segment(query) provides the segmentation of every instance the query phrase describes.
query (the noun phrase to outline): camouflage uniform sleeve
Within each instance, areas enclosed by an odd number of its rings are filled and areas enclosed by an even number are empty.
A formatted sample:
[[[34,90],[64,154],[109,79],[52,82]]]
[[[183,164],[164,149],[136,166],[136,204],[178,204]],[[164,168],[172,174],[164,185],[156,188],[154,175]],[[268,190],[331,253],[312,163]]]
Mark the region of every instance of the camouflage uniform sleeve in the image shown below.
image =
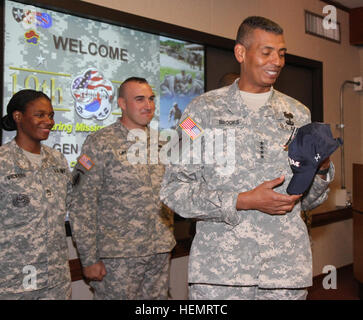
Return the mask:
[[[169,207],[181,216],[187,218],[196,218],[205,220],[209,220],[217,222],[224,222],[231,225],[237,225],[240,221],[240,217],[237,213],[236,206],[238,193],[219,190],[211,190],[204,181],[203,174],[203,169],[196,165],[191,165],[193,169],[186,166],[178,165],[169,165],[166,169],[160,194],[163,202]]]
[[[161,200],[169,207],[181,216],[187,218],[194,218],[218,222],[223,222],[232,225],[237,225],[240,221],[240,216],[236,209],[238,193],[226,190],[218,190],[211,183],[207,183],[205,177],[205,172],[209,170],[208,167],[202,164],[183,164],[179,158],[179,163],[167,165],[161,189],[160,196]],[[204,128],[208,128],[212,125],[208,119],[208,101],[201,96],[192,102],[185,110],[180,122],[189,117]],[[187,134],[180,132],[180,136]],[[179,143],[179,149],[181,143],[182,139]]]
[[[88,136],[83,145],[81,155],[78,159],[77,163],[72,173],[73,179],[73,190],[69,218],[72,229],[72,235],[76,243],[77,247],[83,267],[89,266],[97,262],[99,259],[97,252],[97,224],[98,196],[102,186],[102,164],[97,153],[97,148],[91,136]],[[84,154],[92,161],[93,166],[87,169],[80,163],[80,159]]]
[[[335,168],[333,162],[330,162],[330,166],[329,171],[327,176],[327,180],[322,179],[317,175],[315,175],[313,183],[306,195],[302,198],[301,206],[303,211],[311,210],[315,208],[320,205],[327,200],[328,196],[329,188],[328,189],[329,184],[333,181],[335,174]]]
[[[315,175],[313,182],[310,188],[307,193],[303,197],[301,203],[301,209],[304,211],[312,210],[313,209],[320,205],[327,200],[328,196],[329,189],[328,187],[331,182],[334,178],[335,172],[335,168],[333,162],[330,162],[330,169],[328,175],[328,179],[324,180],[317,175]],[[309,110],[306,106],[302,105],[304,110],[305,110],[306,114],[300,125],[301,126],[311,123],[311,115]]]
[[[68,182],[67,183],[67,187],[66,206],[66,210],[69,211],[71,203],[71,198],[73,189],[72,184],[72,175],[70,169],[69,171],[69,166],[67,161],[64,155],[62,153],[62,160],[64,167],[65,168]]]

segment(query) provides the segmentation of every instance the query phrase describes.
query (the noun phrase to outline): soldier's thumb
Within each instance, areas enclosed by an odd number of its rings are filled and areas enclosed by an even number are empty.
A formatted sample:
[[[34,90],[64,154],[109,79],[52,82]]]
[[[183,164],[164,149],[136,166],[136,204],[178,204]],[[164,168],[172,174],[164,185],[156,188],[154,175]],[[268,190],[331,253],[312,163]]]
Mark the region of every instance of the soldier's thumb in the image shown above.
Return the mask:
[[[265,187],[272,189],[278,186],[284,182],[285,178],[284,176],[281,176],[277,178],[269,181],[265,182]]]

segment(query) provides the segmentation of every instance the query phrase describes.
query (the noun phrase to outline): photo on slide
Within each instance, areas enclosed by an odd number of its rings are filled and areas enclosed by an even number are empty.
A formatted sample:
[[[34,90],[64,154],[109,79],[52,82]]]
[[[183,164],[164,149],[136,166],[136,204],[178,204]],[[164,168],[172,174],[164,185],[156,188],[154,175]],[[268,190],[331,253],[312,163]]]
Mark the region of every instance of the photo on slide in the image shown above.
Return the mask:
[[[204,92],[204,46],[177,40],[164,37],[160,37],[160,129],[175,129],[178,125],[179,121],[186,106],[196,97]]]

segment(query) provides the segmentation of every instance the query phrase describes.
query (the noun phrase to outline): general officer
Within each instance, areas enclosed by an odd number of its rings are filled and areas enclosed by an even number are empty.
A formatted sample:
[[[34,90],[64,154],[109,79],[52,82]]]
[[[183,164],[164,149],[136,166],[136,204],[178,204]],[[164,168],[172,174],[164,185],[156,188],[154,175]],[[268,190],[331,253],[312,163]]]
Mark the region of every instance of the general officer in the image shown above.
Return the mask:
[[[135,139],[130,138],[131,134],[150,136],[150,130],[148,126],[153,117],[155,109],[155,96],[146,80],[142,78],[130,77],[120,86],[118,103],[122,111],[122,116],[115,123],[88,136],[82,148],[81,155],[73,172],[74,180],[74,190],[70,215],[70,220],[83,268],[84,276],[91,280],[90,284],[95,290],[94,299],[167,299],[169,281],[170,253],[175,244],[173,232],[173,216],[167,208],[163,207],[159,199],[159,191],[164,169],[160,163],[153,164],[148,161],[144,163],[135,163],[128,158],[128,151],[135,143]]]
[[[61,153],[42,144],[41,141],[46,140],[54,123],[54,112],[50,100],[44,93],[32,90],[21,90],[11,98],[7,107],[7,115],[1,119],[1,127],[5,130],[16,130],[16,137],[8,143],[0,147],[0,299],[71,299],[71,284],[65,228],[65,223],[67,204],[67,195],[70,191],[71,185],[71,177],[66,160]]]
[[[286,48],[282,28],[274,22],[262,17],[249,17],[242,22],[238,32],[234,51],[236,59],[240,64],[240,77],[233,84],[204,94],[193,101],[186,109],[181,119],[180,134],[185,141],[189,138],[194,153],[201,149],[200,163],[185,161],[189,152],[183,144],[182,153],[184,162],[172,164],[167,167],[161,191],[161,200],[181,216],[199,219],[189,259],[189,294],[191,299],[306,299],[307,289],[312,283],[312,261],[310,245],[306,227],[300,216],[301,209],[311,209],[326,200],[328,185],[334,174],[334,166],[327,158],[319,169],[329,169],[327,174],[317,174],[311,187],[305,195],[287,195],[286,190],[287,183],[292,177],[286,146],[295,129],[310,122],[309,109],[296,100],[274,89],[273,85],[285,63]],[[213,131],[217,137],[217,132],[223,132],[225,141],[234,147],[233,151],[228,153],[228,144],[219,146],[216,139],[214,159],[219,159],[217,149],[227,152],[226,161],[210,161],[211,157],[206,151],[213,141],[208,141]]]

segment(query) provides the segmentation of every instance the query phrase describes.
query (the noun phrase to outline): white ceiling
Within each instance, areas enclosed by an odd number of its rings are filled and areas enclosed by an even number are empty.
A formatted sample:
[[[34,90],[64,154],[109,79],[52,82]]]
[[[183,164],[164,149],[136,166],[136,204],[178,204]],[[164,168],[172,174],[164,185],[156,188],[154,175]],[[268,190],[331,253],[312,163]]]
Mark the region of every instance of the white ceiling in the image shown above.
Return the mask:
[[[333,1],[341,4],[346,7],[351,9],[361,7],[363,7],[363,0],[335,0]]]

